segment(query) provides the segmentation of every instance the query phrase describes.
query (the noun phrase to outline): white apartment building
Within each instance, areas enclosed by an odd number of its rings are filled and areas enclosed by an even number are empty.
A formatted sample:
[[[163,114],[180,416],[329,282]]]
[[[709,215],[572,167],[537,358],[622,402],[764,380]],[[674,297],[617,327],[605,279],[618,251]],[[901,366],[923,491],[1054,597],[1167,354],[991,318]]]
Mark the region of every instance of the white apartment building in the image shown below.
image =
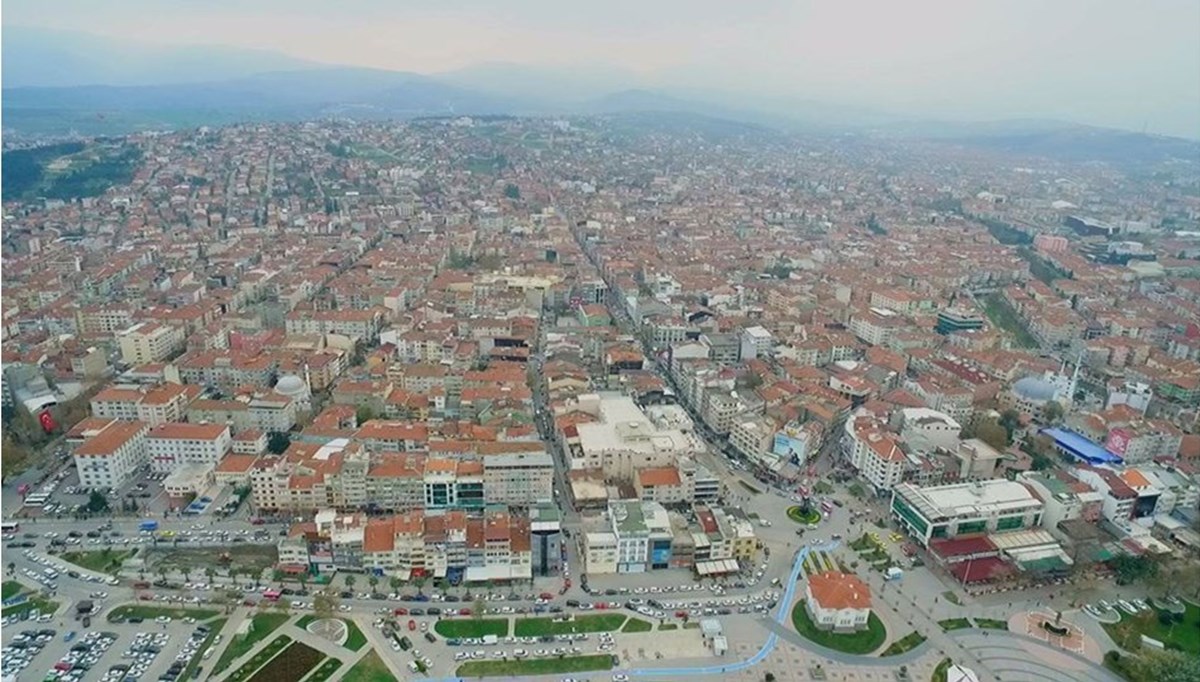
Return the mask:
[[[135,421],[117,421],[82,443],[76,448],[73,456],[82,486],[94,489],[112,489],[123,485],[137,469],[147,462],[146,437],[149,427],[146,423]]]
[[[232,438],[229,427],[223,424],[166,423],[152,427],[146,437],[146,446],[151,468],[154,472],[167,473],[180,466],[194,464],[215,467],[226,453],[231,450]]]
[[[116,334],[124,364],[134,366],[166,360],[185,346],[185,335],[182,328],[171,325],[143,321]]]
[[[107,388],[101,391],[92,399],[90,404],[93,416],[97,417],[130,421],[136,420],[145,422],[152,426],[170,422],[180,421],[184,418],[187,407],[201,392],[200,387],[175,384],[163,384],[155,386],[122,387],[118,386]]]
[[[842,444],[843,456],[877,492],[890,490],[902,480],[910,460],[902,449],[896,436],[887,430],[872,416],[863,410],[846,420],[843,430]]]
[[[494,454],[483,457],[483,483],[484,497],[488,503],[527,506],[553,499],[554,465],[551,455],[543,453]]]
[[[777,429],[774,420],[764,415],[744,415],[734,421],[729,432],[729,442],[731,447],[743,456],[755,462],[766,462],[771,451]]]

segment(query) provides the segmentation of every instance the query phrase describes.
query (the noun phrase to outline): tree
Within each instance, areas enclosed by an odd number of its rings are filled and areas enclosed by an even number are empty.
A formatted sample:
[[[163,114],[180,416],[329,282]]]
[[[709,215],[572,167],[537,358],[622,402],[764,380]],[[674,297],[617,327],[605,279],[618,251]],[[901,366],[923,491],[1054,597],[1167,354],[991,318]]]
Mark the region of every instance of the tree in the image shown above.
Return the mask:
[[[380,581],[380,578],[376,575],[373,574],[368,577],[368,584],[370,585],[372,593],[376,593],[376,588]]]
[[[504,190],[504,194],[508,199],[516,200],[520,198],[520,191],[517,185],[510,183],[506,185]]]
[[[290,445],[291,439],[289,433],[277,431],[272,431],[268,437],[267,449],[270,453],[278,455],[284,453]]]
[[[1012,441],[1014,432],[1020,427],[1020,413],[1016,410],[1011,408],[1004,411],[1000,416],[999,423],[1006,430],[1008,442]]]
[[[389,585],[393,592],[396,592],[400,590],[404,583],[399,577],[394,576],[389,579]]]
[[[1043,408],[1042,413],[1044,421],[1052,424],[1060,421],[1064,414],[1064,409],[1062,405],[1056,401],[1048,401]]]
[[[85,507],[89,513],[101,513],[109,510],[109,503],[107,497],[98,491],[93,490],[90,494],[88,502]]]
[[[1200,678],[1200,658],[1180,651],[1167,650],[1159,651],[1145,647],[1139,655],[1123,659],[1132,679],[1157,682],[1193,682]]]
[[[1157,573],[1159,566],[1155,561],[1145,556],[1120,555],[1111,560],[1110,565],[1116,576],[1117,585],[1127,585],[1145,579],[1151,579]]]
[[[210,566],[204,568],[204,573],[208,582],[211,584],[216,574],[216,572],[214,568]]]
[[[1009,433],[1000,423],[991,421],[986,421],[979,424],[975,429],[975,437],[981,440],[997,450],[1002,451],[1006,449],[1009,443]]]
[[[376,417],[374,410],[370,406],[362,405],[357,408],[356,413],[356,420],[358,425],[360,426]]]
[[[356,577],[352,574],[348,574],[344,580],[347,589],[352,589],[356,581]]]
[[[314,597],[313,604],[314,615],[318,618],[322,619],[331,617],[336,609],[336,598],[331,591],[321,591]]]

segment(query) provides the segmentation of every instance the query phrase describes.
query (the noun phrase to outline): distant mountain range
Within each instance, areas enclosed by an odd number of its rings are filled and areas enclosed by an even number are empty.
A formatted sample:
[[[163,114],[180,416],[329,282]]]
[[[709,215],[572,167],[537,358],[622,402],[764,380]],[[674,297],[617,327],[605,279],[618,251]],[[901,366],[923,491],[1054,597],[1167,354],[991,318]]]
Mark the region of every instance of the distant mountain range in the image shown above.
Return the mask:
[[[921,137],[1006,152],[1076,161],[1149,162],[1170,158],[1200,159],[1200,142],[1051,121],[1004,121],[989,123],[913,121],[885,113],[808,101],[644,87],[636,74],[605,68],[565,71],[497,62],[434,75],[320,64],[271,52],[222,47],[174,47],[131,44],[83,33],[7,27],[3,29],[3,111],[5,132],[29,135],[111,134],[252,121],[292,121],[335,116],[363,119],[407,118],[434,115],[553,115],[667,112],[791,131]]]

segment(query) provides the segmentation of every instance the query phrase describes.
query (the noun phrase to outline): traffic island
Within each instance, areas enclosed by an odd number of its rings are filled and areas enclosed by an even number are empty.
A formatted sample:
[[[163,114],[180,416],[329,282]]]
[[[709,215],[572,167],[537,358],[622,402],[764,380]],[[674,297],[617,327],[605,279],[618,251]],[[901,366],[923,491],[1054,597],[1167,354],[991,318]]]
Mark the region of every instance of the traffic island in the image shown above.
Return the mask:
[[[880,648],[887,639],[887,631],[881,620],[873,612],[869,615],[866,629],[854,632],[840,633],[819,628],[812,621],[806,610],[804,600],[796,602],[791,614],[794,627],[801,636],[821,646],[844,653],[860,655],[871,654]]]
[[[799,524],[806,525],[813,525],[818,523],[821,519],[820,512],[811,508],[806,510],[800,506],[791,506],[786,511],[788,518]]]

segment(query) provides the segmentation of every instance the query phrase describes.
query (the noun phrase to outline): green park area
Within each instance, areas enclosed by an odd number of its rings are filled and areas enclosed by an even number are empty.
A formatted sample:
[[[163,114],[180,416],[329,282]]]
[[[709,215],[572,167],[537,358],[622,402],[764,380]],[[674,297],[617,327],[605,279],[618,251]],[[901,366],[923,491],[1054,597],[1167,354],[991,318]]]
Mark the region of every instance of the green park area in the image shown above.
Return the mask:
[[[560,620],[553,618],[529,618],[516,620],[514,634],[519,637],[567,634],[578,633],[609,632],[619,630],[628,618],[624,615],[619,613],[576,616],[573,620]]]
[[[1115,642],[1127,651],[1137,651],[1143,648],[1141,641],[1142,635],[1162,642],[1166,648],[1173,648],[1189,654],[1200,655],[1200,606],[1184,601],[1185,610],[1181,613],[1174,614],[1169,611],[1155,609],[1135,615],[1124,615],[1118,623],[1101,625]]]
[[[507,636],[509,632],[509,623],[507,619],[476,619],[467,619],[440,620],[434,626],[434,631],[446,638],[479,638],[489,635],[501,637]]]
[[[184,670],[179,679],[187,680],[192,678],[196,670],[200,665],[203,660],[203,655],[212,645],[224,626],[228,620],[224,618],[220,618],[207,624],[210,628],[209,633],[204,639]]]
[[[812,621],[807,612],[803,601],[799,601],[793,609],[792,616],[793,625],[799,634],[819,645],[838,651],[851,654],[869,654],[877,650],[887,638],[886,627],[874,613],[870,614],[867,629],[851,633],[836,633],[818,628]]]
[[[115,550],[111,548],[107,548],[95,551],[67,552],[61,555],[61,559],[85,569],[98,573],[107,573],[114,574],[119,571],[124,562],[135,555],[138,550]]]
[[[235,635],[221,655],[213,669],[214,674],[225,670],[232,662],[252,649],[259,642],[283,625],[291,617],[287,614],[273,613],[258,613],[251,618],[249,631],[242,635]]]
[[[906,652],[918,646],[925,641],[925,637],[919,633],[914,631],[902,638],[891,643],[880,655],[884,657],[898,655]]]
[[[393,682],[396,678],[387,667],[376,651],[371,651],[355,665],[348,670],[342,679],[355,682]]]
[[[788,518],[799,524],[809,525],[818,523],[821,518],[820,512],[814,509],[810,508],[806,510],[800,506],[791,506],[786,511]]]

